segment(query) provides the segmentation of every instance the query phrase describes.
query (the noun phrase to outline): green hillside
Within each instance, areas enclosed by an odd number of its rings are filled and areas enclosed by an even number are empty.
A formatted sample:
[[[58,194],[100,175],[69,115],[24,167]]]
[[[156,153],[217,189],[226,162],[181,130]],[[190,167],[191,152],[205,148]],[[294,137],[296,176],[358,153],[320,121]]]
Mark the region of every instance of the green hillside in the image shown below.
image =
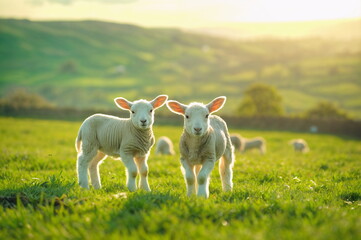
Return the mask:
[[[361,118],[361,49],[359,40],[340,40],[324,39],[235,41],[188,33],[173,29],[153,29],[121,24],[91,21],[67,22],[33,22],[25,20],[16,20],[2,19],[0,23],[0,96],[4,96],[14,88],[24,87],[43,96],[58,106],[69,106],[81,108],[114,108],[112,101],[113,97],[122,96],[130,99],[145,98],[152,98],[161,93],[168,94],[171,98],[187,102],[195,100],[208,101],[219,95],[227,95],[229,100],[222,113],[233,113],[240,101],[245,87],[255,82],[263,82],[276,86],[284,98],[286,113],[298,113],[310,108],[320,100],[329,100],[335,102],[358,118]]]

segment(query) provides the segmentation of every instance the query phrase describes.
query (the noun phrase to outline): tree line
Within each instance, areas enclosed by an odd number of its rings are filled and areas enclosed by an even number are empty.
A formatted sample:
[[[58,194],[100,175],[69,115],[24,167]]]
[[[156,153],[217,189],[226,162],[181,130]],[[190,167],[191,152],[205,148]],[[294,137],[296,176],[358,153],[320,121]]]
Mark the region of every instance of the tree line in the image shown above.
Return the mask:
[[[283,100],[281,95],[280,95],[275,87],[266,84],[260,83],[255,84],[251,85],[245,90],[243,98],[238,108],[237,115],[241,116],[252,117],[280,117],[285,116],[283,105]],[[344,110],[340,108],[335,104],[331,102],[327,101],[320,101],[314,106],[310,109],[303,113],[299,114],[299,117],[303,117],[309,119],[317,119],[340,120],[348,120],[352,118]]]
[[[249,86],[244,92],[244,96],[241,100],[235,115],[239,117],[255,117],[260,118],[275,117],[283,117],[287,116],[283,107],[283,100],[277,89],[275,87],[262,83],[257,83]],[[1,112],[7,111],[18,110],[35,109],[39,110],[44,109],[53,109],[57,107],[38,94],[29,92],[24,89],[16,89],[0,100],[0,106]],[[309,119],[340,120],[350,120],[351,118],[348,113],[333,103],[328,101],[320,101],[315,106],[303,113],[296,116],[299,117]]]

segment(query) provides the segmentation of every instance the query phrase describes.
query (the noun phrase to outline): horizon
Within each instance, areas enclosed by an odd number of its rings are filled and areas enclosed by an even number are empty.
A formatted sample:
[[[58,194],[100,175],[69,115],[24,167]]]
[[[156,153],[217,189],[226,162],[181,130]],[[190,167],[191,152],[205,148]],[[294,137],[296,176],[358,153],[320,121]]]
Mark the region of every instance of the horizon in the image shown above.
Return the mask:
[[[88,20],[129,24],[152,28],[199,28],[216,26],[225,24],[250,23],[276,23],[280,24],[285,23],[331,21],[338,21],[361,18],[361,2],[356,0],[334,1],[330,1],[322,0],[315,2],[311,0],[306,0],[302,2],[291,2],[284,0],[276,0],[271,3],[265,0],[260,0],[252,2],[242,1],[200,0],[196,2],[189,0],[150,0],[146,1],[142,0],[33,0],[14,0],[10,3],[5,0],[0,0],[0,18],[25,19],[32,21],[84,21]]]
[[[20,21],[43,22],[81,22],[92,21],[108,23],[120,24],[124,24],[137,26],[145,28],[181,28],[183,27],[171,26],[148,26],[126,21],[123,22],[114,20],[102,19],[91,18],[87,18],[79,19],[81,18],[71,19],[52,19],[54,18],[48,19],[33,19],[25,17],[6,17],[0,16],[0,20],[16,20]],[[204,27],[209,27],[229,25],[229,26],[241,24],[248,24],[253,25],[251,24],[257,25],[255,24],[263,25],[270,24],[270,25],[274,24],[278,24],[283,25],[290,24],[317,23],[326,22],[324,23],[335,22],[360,21],[361,21],[361,15],[360,17],[356,17],[337,19],[332,19],[310,20],[284,21],[264,22],[250,21],[228,22],[218,22],[213,24],[215,25],[201,26],[200,28]],[[200,27],[196,27],[194,28],[198,28]]]
[[[47,22],[71,23],[82,22],[96,22],[110,24],[128,25],[142,28],[153,29],[175,29],[187,32],[228,39],[235,40],[266,39],[264,38],[277,39],[301,39],[313,37],[322,38],[345,39],[361,39],[361,18],[355,18],[331,20],[302,21],[280,22],[225,22],[207,26],[190,28],[178,27],[162,27],[146,26],[135,23],[125,22],[118,22],[109,20],[95,19],[45,19],[37,20],[25,18],[4,18],[0,17],[1,20],[27,21],[36,23]]]

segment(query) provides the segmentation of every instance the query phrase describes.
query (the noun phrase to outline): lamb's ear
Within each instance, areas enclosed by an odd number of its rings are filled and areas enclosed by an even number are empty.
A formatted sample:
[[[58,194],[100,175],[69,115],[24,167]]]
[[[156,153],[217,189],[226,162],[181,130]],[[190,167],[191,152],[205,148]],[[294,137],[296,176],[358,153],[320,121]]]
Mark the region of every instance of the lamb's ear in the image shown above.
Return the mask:
[[[129,101],[124,98],[120,97],[116,98],[115,97],[114,101],[117,106],[122,109],[126,110],[130,110],[132,106],[133,103]]]
[[[226,97],[225,96],[222,96],[215,98],[213,101],[206,105],[207,109],[208,107],[209,113],[217,112],[215,111],[217,111],[223,107],[226,100]]]
[[[166,102],[168,109],[169,107],[169,110],[177,114],[184,115],[185,113],[185,109],[186,111],[187,106],[180,103],[176,101],[170,100],[171,101],[167,101],[167,104]]]
[[[160,95],[158,96],[153,100],[150,102],[154,109],[156,109],[164,105],[168,98],[168,96],[166,95]]]

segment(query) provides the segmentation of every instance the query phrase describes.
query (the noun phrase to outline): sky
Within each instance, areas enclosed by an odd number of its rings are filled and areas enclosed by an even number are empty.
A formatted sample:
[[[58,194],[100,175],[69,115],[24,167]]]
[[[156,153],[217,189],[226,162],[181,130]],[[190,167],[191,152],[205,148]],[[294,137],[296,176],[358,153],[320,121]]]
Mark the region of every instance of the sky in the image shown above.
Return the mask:
[[[301,21],[330,20],[338,19],[361,18],[361,0],[342,0],[338,1],[332,0],[0,0],[0,18],[17,18],[33,20],[82,20],[86,19],[135,24],[148,27],[175,27],[188,28],[209,26],[213,26],[222,23],[245,22],[278,22]]]

